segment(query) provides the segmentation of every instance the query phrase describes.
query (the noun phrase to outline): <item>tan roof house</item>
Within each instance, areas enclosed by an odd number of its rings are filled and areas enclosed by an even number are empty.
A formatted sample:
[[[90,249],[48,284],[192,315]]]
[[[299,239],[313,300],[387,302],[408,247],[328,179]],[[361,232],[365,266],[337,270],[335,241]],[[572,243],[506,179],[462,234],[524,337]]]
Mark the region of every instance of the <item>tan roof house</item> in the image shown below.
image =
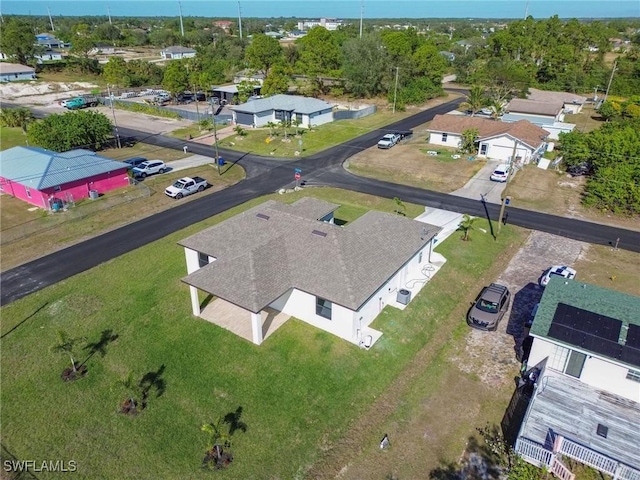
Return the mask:
[[[368,327],[386,304],[405,306],[411,299],[411,289],[417,292],[426,281],[416,282],[431,263],[432,241],[441,228],[397,215],[370,211],[345,226],[335,225],[333,213],[339,206],[317,199],[305,197],[290,205],[270,200],[179,242],[185,249],[188,276],[182,279],[190,288],[193,314],[226,328],[258,345],[287,319],[292,316],[355,344],[367,336],[375,340],[383,334]],[[214,301],[202,307],[199,292],[216,297]]]
[[[572,93],[566,92],[550,91],[546,91],[533,88],[529,88],[528,100],[545,103],[560,104],[562,105],[565,113],[575,114],[580,112],[587,99],[586,97]]]
[[[478,156],[506,162],[510,161],[515,149],[515,158],[524,163],[528,163],[539,155],[544,153],[549,132],[525,120],[509,123],[473,117],[453,115],[436,115],[430,124],[427,130],[430,134],[428,143],[458,148],[461,144],[463,132],[475,128],[478,132]]]

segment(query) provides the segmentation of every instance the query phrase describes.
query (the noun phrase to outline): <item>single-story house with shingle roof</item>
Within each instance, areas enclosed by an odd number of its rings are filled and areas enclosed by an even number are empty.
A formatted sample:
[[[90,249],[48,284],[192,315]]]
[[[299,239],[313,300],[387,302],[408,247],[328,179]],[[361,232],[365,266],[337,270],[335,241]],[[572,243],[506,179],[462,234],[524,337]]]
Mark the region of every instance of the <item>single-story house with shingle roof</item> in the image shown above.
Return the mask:
[[[4,82],[28,80],[36,79],[35,68],[19,64],[0,62],[0,82]]]
[[[243,104],[232,107],[234,122],[239,125],[261,127],[270,122],[292,121],[299,121],[301,127],[310,127],[325,124],[333,121],[333,105],[319,99],[292,95],[279,94],[270,97],[249,101]]]
[[[129,185],[128,165],[99,155],[89,150],[78,149],[60,153],[36,147],[25,147],[19,146],[0,152],[0,191],[45,209],[50,209],[58,202],[70,202],[91,196],[90,191],[102,193]]]
[[[548,131],[550,139],[558,140],[560,133],[572,131],[575,125],[564,122],[565,110],[563,101],[542,101],[516,98],[511,100],[506,108],[506,113],[501,117],[501,121],[506,122],[516,122],[522,120],[526,120]]]
[[[161,57],[165,60],[179,59],[188,58],[192,58],[196,56],[196,50],[189,48],[181,46],[172,46],[164,49],[160,52]]]
[[[586,97],[572,93],[552,91],[546,91],[533,88],[529,88],[529,92],[526,98],[529,100],[546,103],[555,103],[563,105],[564,113],[569,113],[573,114],[580,113],[584,104],[586,103],[587,99]]]
[[[508,162],[513,154],[514,145],[516,145],[516,159],[520,158],[523,163],[528,163],[535,157],[544,153],[549,132],[525,120],[521,120],[514,123],[508,123],[480,118],[454,115],[436,115],[430,124],[427,130],[430,134],[428,143],[458,148],[461,144],[462,133],[467,130],[474,129],[478,130],[478,156]]]
[[[395,305],[403,288],[415,288],[416,282],[426,283],[431,264],[431,248],[435,237],[441,228],[397,215],[370,211],[345,226],[335,225],[333,213],[340,206],[306,196],[291,205],[270,200],[178,242],[185,250],[188,275],[181,280],[189,286],[193,313],[232,331],[243,321],[246,326],[246,335],[239,334],[259,345],[271,331],[274,312],[294,317],[355,344],[359,344],[366,335],[377,338],[382,334],[368,327],[387,304]],[[234,306],[234,314],[227,314],[233,321],[225,325],[219,315],[206,313],[218,302]],[[199,292],[215,297],[213,302],[201,304]]]

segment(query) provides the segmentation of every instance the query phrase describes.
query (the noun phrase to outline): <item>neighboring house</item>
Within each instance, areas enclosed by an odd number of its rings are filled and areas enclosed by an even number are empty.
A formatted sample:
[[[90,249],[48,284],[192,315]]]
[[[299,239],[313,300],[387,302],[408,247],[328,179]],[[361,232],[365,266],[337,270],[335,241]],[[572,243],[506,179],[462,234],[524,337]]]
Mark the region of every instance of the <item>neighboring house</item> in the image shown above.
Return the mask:
[[[533,341],[527,364],[535,373],[527,408],[516,441],[515,449],[527,462],[545,467],[561,478],[572,479],[572,475],[563,462],[566,457],[594,468],[618,480],[637,480],[640,475],[640,298],[578,281],[559,278],[552,279],[545,289],[530,331]]]
[[[232,107],[234,122],[239,125],[261,127],[270,122],[292,121],[298,121],[301,127],[310,127],[325,124],[333,121],[333,105],[319,99],[290,95],[279,94],[269,97],[250,101],[246,103]]]
[[[88,52],[91,55],[112,55],[116,53],[116,49],[113,45],[105,44],[95,44],[97,45]]]
[[[58,61],[62,60],[62,53],[52,50],[45,50],[44,52],[34,55],[40,65],[42,62]]]
[[[529,88],[528,100],[545,103],[553,103],[562,104],[565,114],[576,114],[581,112],[583,105],[587,102],[587,98],[583,96],[566,92],[548,91],[540,90],[533,88]]]
[[[440,51],[439,53],[443,56],[449,61],[451,62],[455,61],[455,53],[447,51]]]
[[[19,64],[0,62],[0,82],[6,82],[28,80],[32,80],[36,79],[35,68]]]
[[[302,31],[306,31],[318,26],[325,28],[330,31],[336,30],[344,24],[341,20],[337,20],[332,18],[322,18],[317,20],[298,21],[298,30]]]
[[[500,118],[504,122],[516,122],[522,120],[526,120],[545,129],[550,133],[549,138],[557,140],[561,132],[571,132],[575,126],[574,124],[564,123],[564,117],[565,111],[563,103],[556,101],[548,102],[526,99],[515,98],[510,101],[506,108],[506,113]]]
[[[231,29],[234,24],[234,22],[226,20],[219,20],[213,22],[213,25],[227,32]]]
[[[196,56],[196,51],[190,48],[179,46],[172,46],[164,49],[160,52],[161,57],[165,60],[181,59],[186,58],[192,58]]]
[[[53,35],[45,33],[46,34],[40,34],[35,36],[37,45],[46,47],[48,49],[62,48],[66,48],[70,47],[70,45],[54,37]]]
[[[214,98],[218,98],[220,104],[234,104],[238,103],[238,85],[234,84],[235,85],[226,85],[212,88],[212,95]],[[261,85],[255,85],[253,89],[253,95],[259,95],[261,90]]]
[[[509,123],[473,117],[454,115],[436,115],[427,129],[430,134],[429,143],[439,145],[457,148],[461,145],[463,132],[472,129],[478,130],[478,137],[476,142],[478,150],[477,156],[495,160],[510,161],[514,153],[514,145],[516,160],[525,164],[542,155],[546,148],[546,139],[549,132],[525,120]]]
[[[339,206],[319,199],[304,197],[291,205],[270,200],[179,242],[185,249],[188,276],[182,279],[189,286],[193,314],[222,325],[223,318],[208,317],[207,310],[215,311],[215,303],[234,307],[234,314],[228,314],[235,326],[241,322],[250,325],[248,339],[260,345],[275,313],[294,317],[355,344],[359,344],[365,336],[379,338],[381,333],[368,327],[387,304],[401,303],[408,304],[412,298],[398,299],[408,282],[426,282],[424,271],[431,263],[430,256],[434,238],[441,228],[396,215],[371,210],[345,226],[334,225],[333,213]],[[214,296],[215,300],[201,309],[200,292]]]
[[[296,39],[301,38],[305,36],[307,32],[302,30],[293,30],[289,32],[288,33],[288,37]]]
[[[25,147],[19,146],[0,152],[0,190],[4,193],[15,197],[41,208],[50,209],[58,202],[69,202],[84,198],[102,193],[129,185],[127,164],[102,157],[91,151],[80,149],[59,153],[35,147]]]
[[[256,72],[253,70],[243,70],[235,74],[233,81],[235,85],[243,81],[256,82],[262,85],[265,79],[265,75],[261,73]]]

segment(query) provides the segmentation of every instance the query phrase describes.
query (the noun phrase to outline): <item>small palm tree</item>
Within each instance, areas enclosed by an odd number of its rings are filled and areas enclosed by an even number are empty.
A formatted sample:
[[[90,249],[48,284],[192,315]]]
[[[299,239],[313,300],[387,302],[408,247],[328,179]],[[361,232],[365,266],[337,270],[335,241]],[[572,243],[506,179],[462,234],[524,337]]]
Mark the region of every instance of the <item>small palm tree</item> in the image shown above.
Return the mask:
[[[501,99],[495,98],[491,99],[487,106],[491,112],[491,116],[493,120],[497,120],[505,113],[506,102]]]
[[[487,99],[485,95],[485,91],[483,87],[479,85],[473,85],[470,89],[465,101],[460,106],[462,109],[471,111],[471,115],[472,117],[479,111],[487,104]]]
[[[396,214],[405,216],[406,214],[406,206],[401,200],[399,197],[394,197],[394,201],[396,205],[396,209],[395,212]]]
[[[74,359],[74,349],[77,344],[84,340],[83,338],[79,337],[75,338],[71,337],[64,331],[61,330],[57,332],[58,343],[52,347],[52,350],[57,353],[62,353],[69,356],[71,363],[72,371],[77,374],[77,367],[76,363]]]
[[[209,434],[209,439],[207,445],[208,452],[215,449],[218,459],[222,458],[222,449],[231,447],[230,437],[223,427],[224,425],[224,419],[221,415],[215,422],[201,425],[201,430]]]
[[[133,414],[137,413],[138,400],[135,398],[141,396],[141,390],[138,382],[136,382],[132,371],[130,371],[126,377],[117,381],[116,385],[125,389],[127,393],[127,399],[121,406],[120,413]]]
[[[464,234],[462,238],[463,241],[470,241],[469,232],[474,229],[474,224],[477,220],[477,217],[473,217],[467,214],[464,214],[460,223],[459,227],[463,232]]]
[[[271,121],[270,121],[264,125],[268,128],[269,128],[270,133],[270,137],[273,137],[275,133],[276,127],[277,129],[277,124]]]

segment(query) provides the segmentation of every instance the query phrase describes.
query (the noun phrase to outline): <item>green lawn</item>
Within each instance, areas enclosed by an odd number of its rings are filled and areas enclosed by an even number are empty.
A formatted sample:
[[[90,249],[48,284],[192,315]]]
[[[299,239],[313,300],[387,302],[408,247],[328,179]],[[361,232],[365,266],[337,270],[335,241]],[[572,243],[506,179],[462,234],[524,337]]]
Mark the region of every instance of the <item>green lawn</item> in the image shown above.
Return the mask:
[[[269,128],[251,129],[245,129],[246,136],[233,135],[219,141],[219,146],[260,155],[273,155],[277,157],[295,157],[295,151],[301,152],[301,156],[311,155],[333,146],[380,128],[411,115],[406,112],[400,112],[393,114],[387,111],[379,111],[374,114],[357,120],[340,120],[319,126],[312,129],[298,129],[302,133],[296,136],[294,127],[288,128],[286,139],[284,130],[280,127],[274,130],[274,136],[270,137],[270,132]]]
[[[27,138],[22,129],[18,127],[0,127],[0,150],[6,150],[13,147],[20,146],[27,146]]]
[[[222,475],[228,479],[301,478],[324,449],[346,433],[349,422],[365,411],[402,371],[462,301],[474,296],[474,284],[508,245],[522,241],[522,232],[507,225],[497,243],[488,235],[474,234],[473,241],[461,243],[456,233],[438,248],[450,260],[404,312],[387,307],[373,325],[385,333],[379,342],[368,352],[292,318],[259,347],[200,319],[192,317],[188,289],[179,279],[185,275],[184,255],[179,240],[269,198],[290,202],[304,194],[322,197],[343,205],[335,216],[349,222],[371,208],[394,211],[394,201],[326,188],[258,199],[158,241],[2,308],[1,411],[3,445],[20,459],[76,460],[78,467],[76,478],[203,478],[200,466],[207,439],[199,425],[242,408],[246,432],[238,431],[232,436],[235,461]],[[50,350],[60,329],[95,343],[106,331],[118,338],[88,360],[88,377],[66,385],[59,377],[68,360]],[[115,413],[126,392],[114,384],[131,370],[138,377],[161,370],[165,389],[159,397],[152,391],[147,410],[137,417],[126,417]],[[422,210],[420,206],[406,205],[409,216]],[[79,349],[78,359],[84,360],[90,351]],[[42,478],[59,478],[65,474],[49,474]]]

